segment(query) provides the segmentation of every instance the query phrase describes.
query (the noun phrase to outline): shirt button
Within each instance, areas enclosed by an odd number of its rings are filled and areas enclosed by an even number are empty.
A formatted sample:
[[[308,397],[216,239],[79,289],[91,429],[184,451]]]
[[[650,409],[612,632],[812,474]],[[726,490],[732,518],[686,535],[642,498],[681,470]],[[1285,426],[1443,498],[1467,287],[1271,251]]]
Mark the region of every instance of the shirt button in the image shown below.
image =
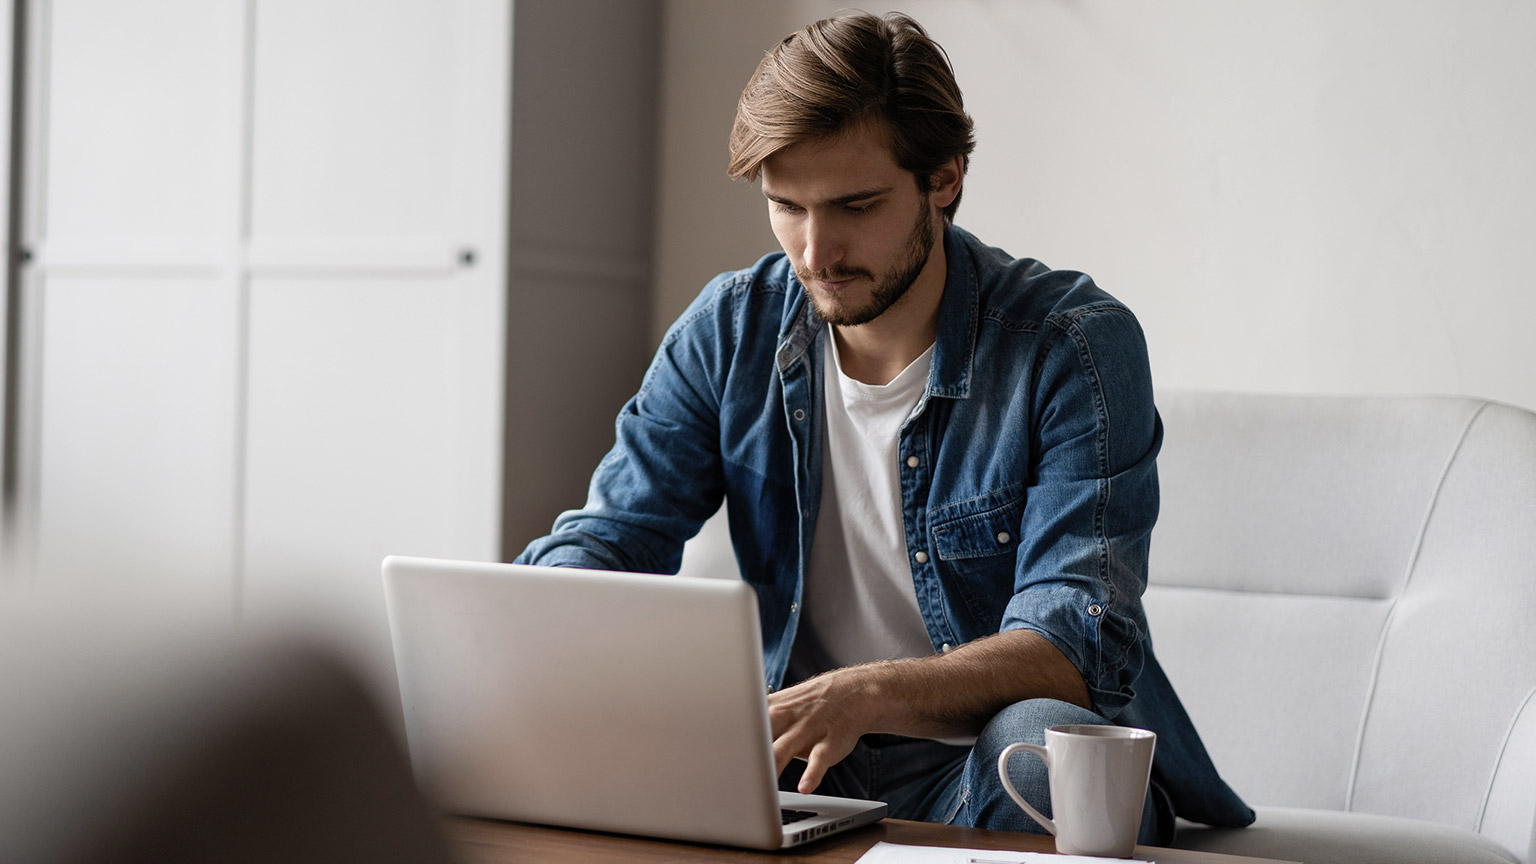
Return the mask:
[[[1010,541],[1011,537],[1008,532],[999,532],[996,537],[998,544],[1005,545]]]
[[[914,455],[915,456],[909,456],[906,463],[909,468],[916,468],[920,465],[920,461],[918,457]]]
[[[1089,606],[1087,611],[1090,616],[1097,617],[1101,615],[1104,611],[1102,606],[1098,604],[1094,604]]]
[[[948,653],[952,650],[952,646],[948,643],[942,644],[940,649],[942,653]]]
[[[927,553],[922,551],[917,551],[914,556],[914,560],[921,565],[927,563],[929,559]]]
[[[798,612],[798,602],[792,602],[790,607],[790,611],[793,615]]]
[[[803,421],[806,415],[804,410],[800,409],[796,409],[793,414],[795,420],[799,421]]]

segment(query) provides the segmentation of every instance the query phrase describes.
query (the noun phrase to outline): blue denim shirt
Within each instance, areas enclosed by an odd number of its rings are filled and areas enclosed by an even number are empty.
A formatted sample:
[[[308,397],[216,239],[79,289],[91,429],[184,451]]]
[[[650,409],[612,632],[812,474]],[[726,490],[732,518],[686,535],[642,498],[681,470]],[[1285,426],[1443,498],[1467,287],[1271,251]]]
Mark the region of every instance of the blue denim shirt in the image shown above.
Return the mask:
[[[907,555],[922,618],[936,652],[1005,630],[1030,629],[1050,640],[1081,671],[1098,714],[1160,733],[1156,770],[1179,815],[1208,824],[1247,825],[1253,814],[1220,779],[1153,654],[1142,605],[1150,536],[1158,513],[1157,456],[1163,431],[1155,406],[1144,338],[1133,313],[1083,275],[1012,257],[950,224],[944,238],[948,268],[928,386],[898,442]],[[529,545],[519,562],[657,573],[677,572],[684,543],[725,500],[739,569],[758,595],[768,686],[781,686],[798,625],[800,596],[818,514],[822,463],[822,326],[785,256],[773,253],[751,268],[715,278],[667,333],[641,387],[617,418],[616,444],[594,472],[586,506],[559,516],[550,535]]]

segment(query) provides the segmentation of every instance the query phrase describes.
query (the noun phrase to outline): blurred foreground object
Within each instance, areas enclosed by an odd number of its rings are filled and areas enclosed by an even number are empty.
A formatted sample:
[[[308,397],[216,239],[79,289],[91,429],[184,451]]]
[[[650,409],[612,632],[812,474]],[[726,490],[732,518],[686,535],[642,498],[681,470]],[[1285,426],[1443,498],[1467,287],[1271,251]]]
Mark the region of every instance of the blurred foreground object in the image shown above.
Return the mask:
[[[0,861],[18,864],[86,864],[90,862],[438,862],[450,860],[435,815],[416,792],[404,754],[373,700],[350,669],[326,652],[300,644],[238,639],[214,632],[189,632],[152,619],[150,625],[103,624],[6,598],[0,609],[0,846]]]

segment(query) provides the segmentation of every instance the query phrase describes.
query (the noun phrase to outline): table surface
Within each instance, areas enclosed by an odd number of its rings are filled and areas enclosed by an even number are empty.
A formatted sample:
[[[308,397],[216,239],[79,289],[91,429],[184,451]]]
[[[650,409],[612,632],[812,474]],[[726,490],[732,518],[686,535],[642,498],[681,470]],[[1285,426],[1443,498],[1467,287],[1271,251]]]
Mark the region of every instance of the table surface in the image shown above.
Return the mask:
[[[446,821],[446,829],[459,860],[465,864],[512,864],[520,862],[603,864],[607,862],[650,864],[684,864],[688,862],[778,862],[784,864],[851,864],[878,842],[903,844],[1053,853],[1054,847],[1050,837],[889,819],[784,852],[763,852],[453,816]],[[1137,846],[1136,857],[1164,864],[1274,864],[1271,859],[1230,856],[1205,852]]]

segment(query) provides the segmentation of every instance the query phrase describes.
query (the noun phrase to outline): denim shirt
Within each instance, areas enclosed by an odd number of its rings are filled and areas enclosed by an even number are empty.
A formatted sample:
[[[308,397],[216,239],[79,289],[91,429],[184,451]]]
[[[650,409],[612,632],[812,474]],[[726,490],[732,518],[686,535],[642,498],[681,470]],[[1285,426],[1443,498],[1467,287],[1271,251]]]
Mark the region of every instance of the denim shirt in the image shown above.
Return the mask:
[[[1050,270],[1037,261],[1014,258],[950,224],[944,235],[947,271],[928,386],[898,439],[906,552],[921,615],[935,652],[1003,631],[1027,628],[1050,640],[1082,673],[1097,712],[1114,722],[1153,729],[1160,735],[1155,771],[1180,816],[1208,824],[1247,825],[1253,814],[1220,779],[1153,654],[1141,600],[1146,583],[1149,542],[1159,503],[1155,460],[1161,441],[1144,338],[1133,313],[1080,273]],[[529,545],[519,562],[675,574],[684,544],[725,500],[739,572],[757,592],[768,687],[781,686],[799,621],[799,602],[820,504],[823,434],[823,325],[782,252],[712,281],[667,333],[638,393],[621,409],[615,445],[594,472],[586,506],[559,516],[550,535]]]

